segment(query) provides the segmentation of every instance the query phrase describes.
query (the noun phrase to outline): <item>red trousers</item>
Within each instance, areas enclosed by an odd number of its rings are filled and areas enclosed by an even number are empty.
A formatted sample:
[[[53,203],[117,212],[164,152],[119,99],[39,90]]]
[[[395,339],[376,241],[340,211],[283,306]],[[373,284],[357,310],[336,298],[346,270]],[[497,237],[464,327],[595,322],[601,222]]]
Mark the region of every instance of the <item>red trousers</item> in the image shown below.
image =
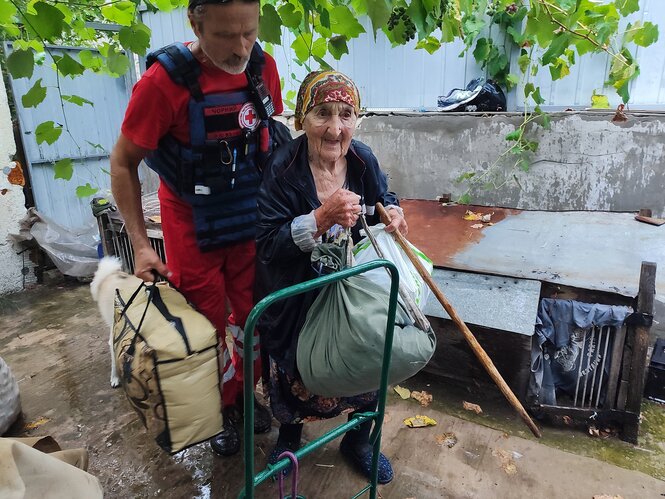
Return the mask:
[[[159,192],[163,234],[168,267],[173,273],[171,280],[191,303],[210,320],[217,330],[220,339],[222,358],[222,397],[224,405],[234,405],[243,390],[243,362],[244,356],[243,331],[246,320],[253,306],[253,290],[255,266],[255,244],[253,240],[202,253],[197,246],[191,208],[173,199],[174,195],[162,184]],[[259,380],[261,373],[258,331],[254,331],[252,353],[255,383]],[[231,345],[226,342],[227,319],[227,299],[231,312],[228,318],[228,327],[233,338]]]

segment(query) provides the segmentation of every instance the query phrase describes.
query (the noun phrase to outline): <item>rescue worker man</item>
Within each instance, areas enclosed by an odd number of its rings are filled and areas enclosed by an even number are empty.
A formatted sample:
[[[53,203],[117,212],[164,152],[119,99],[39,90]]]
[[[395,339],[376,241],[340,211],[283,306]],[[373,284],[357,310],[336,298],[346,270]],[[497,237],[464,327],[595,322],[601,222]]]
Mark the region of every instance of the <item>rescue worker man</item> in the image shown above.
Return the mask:
[[[196,40],[186,45],[174,43],[148,56],[149,68],[134,86],[118,140],[111,154],[112,191],[127,228],[135,256],[135,274],[145,280],[154,280],[153,272],[167,276],[216,327],[222,343],[223,431],[209,441],[214,453],[226,456],[236,454],[240,448],[240,438],[236,425],[242,420],[242,358],[254,362],[255,380],[261,375],[258,334],[253,345],[244,347],[242,329],[252,307],[255,249],[256,196],[260,179],[258,167],[272,149],[268,117],[283,111],[280,83],[275,61],[256,44],[260,9],[260,0],[189,0],[188,15]],[[149,244],[144,221],[138,168],[141,159],[160,175],[159,199],[163,234],[168,268]],[[254,432],[269,432],[271,421],[270,412],[255,399]],[[231,351],[224,340],[227,325],[234,339]],[[227,324],[227,298],[231,309]]]

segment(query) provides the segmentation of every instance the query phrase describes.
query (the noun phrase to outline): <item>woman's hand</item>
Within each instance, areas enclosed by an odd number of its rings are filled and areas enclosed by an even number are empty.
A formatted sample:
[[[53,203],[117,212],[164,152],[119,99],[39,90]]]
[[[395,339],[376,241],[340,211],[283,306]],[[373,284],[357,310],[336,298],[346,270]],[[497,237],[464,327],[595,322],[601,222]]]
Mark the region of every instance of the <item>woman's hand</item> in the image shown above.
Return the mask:
[[[341,188],[336,191],[318,208],[314,212],[317,224],[317,231],[315,238],[321,235],[331,227],[337,223],[346,229],[352,227],[356,224],[361,213],[360,196],[351,191]]]
[[[389,225],[386,226],[385,230],[389,233],[393,232],[398,229],[402,235],[406,236],[408,232],[408,226],[406,221],[401,212],[393,207],[388,207],[387,212],[391,221]]]

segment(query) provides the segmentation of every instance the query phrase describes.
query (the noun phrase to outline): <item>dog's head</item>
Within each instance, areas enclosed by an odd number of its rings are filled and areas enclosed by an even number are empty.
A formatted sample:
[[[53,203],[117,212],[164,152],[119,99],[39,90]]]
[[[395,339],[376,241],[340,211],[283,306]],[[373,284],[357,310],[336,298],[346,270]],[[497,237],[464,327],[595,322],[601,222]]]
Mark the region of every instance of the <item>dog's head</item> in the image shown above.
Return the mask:
[[[115,257],[103,257],[99,263],[93,279],[90,285],[92,297],[95,301],[99,301],[99,293],[100,287],[105,280],[111,276],[116,276],[120,274],[123,274],[121,261]]]

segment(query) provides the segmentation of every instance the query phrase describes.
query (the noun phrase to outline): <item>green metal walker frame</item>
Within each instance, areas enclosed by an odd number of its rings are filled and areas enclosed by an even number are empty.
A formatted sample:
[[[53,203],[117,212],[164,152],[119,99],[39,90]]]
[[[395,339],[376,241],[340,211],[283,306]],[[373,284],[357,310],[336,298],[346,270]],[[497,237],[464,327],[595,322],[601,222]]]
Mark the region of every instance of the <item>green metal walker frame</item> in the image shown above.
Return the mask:
[[[387,268],[391,277],[391,283],[382,369],[379,389],[377,411],[356,414],[353,419],[337,427],[294,452],[298,460],[350,430],[369,420],[374,420],[375,424],[370,439],[373,449],[373,455],[370,482],[351,499],[357,499],[369,490],[371,499],[377,499],[377,489],[378,465],[381,439],[381,432],[384,416],[388,382],[388,373],[390,365],[399,282],[399,274],[394,264],[386,260],[377,260],[349,268],[277,291],[267,296],[254,306],[247,319],[244,332],[244,345],[253,345],[253,332],[259,318],[268,307],[281,300],[319,288],[380,267]],[[254,499],[254,490],[256,486],[285,469],[291,462],[285,457],[273,466],[269,466],[257,474],[254,473],[254,407],[254,375],[252,362],[245,362],[243,367],[244,381],[244,443],[245,483],[244,490],[240,492],[239,498]]]

